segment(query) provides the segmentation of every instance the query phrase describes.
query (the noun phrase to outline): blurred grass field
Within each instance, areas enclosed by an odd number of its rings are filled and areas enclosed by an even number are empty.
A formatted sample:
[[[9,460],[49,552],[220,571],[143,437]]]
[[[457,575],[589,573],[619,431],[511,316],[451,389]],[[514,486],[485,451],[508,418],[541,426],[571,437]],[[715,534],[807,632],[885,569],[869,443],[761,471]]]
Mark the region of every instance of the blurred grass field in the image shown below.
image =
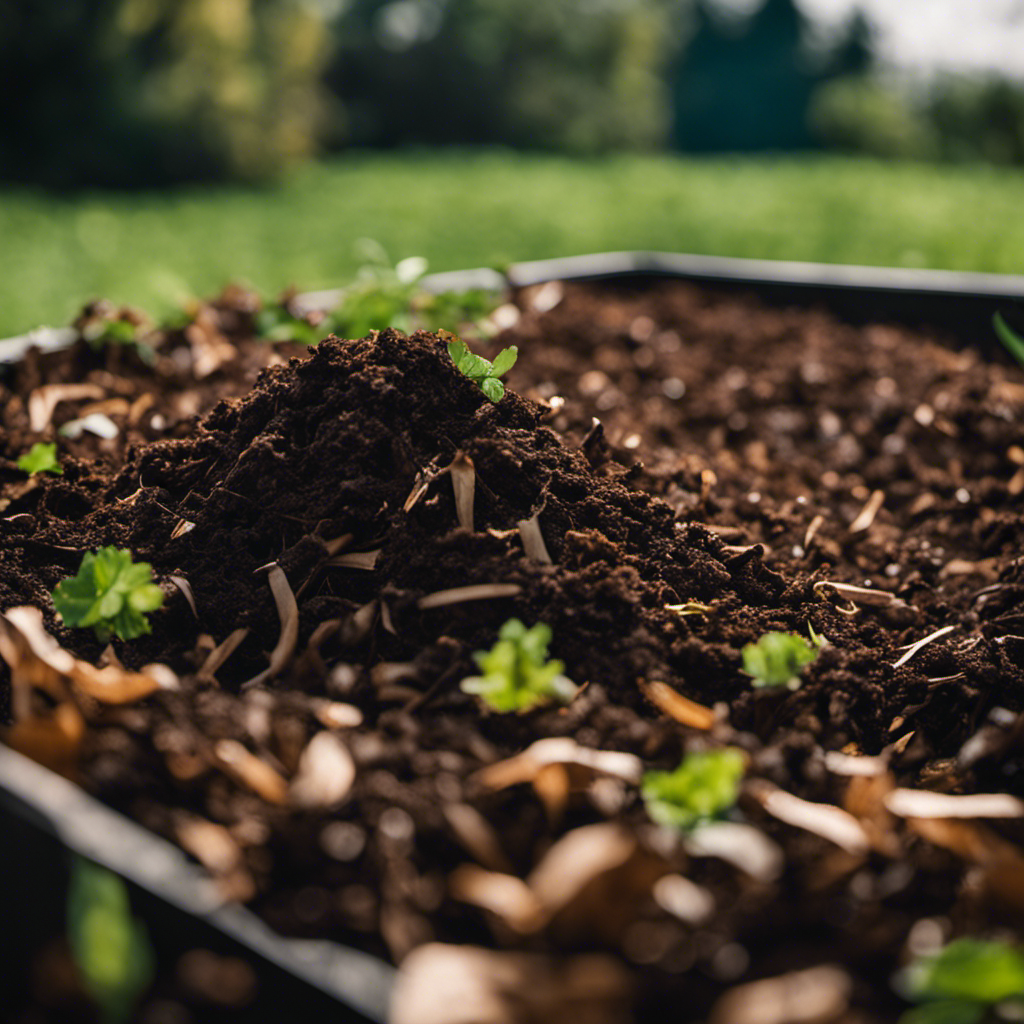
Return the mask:
[[[0,190],[0,338],[44,323],[65,324],[85,300],[102,295],[162,315],[191,295],[209,295],[231,280],[243,281],[270,295],[292,284],[304,290],[334,286],[350,280],[359,266],[356,239],[376,238],[394,260],[413,255],[426,256],[433,271],[620,249],[648,249],[745,257],[1024,273],[1024,177],[1019,170],[981,165],[930,165],[835,157],[694,158],[624,155],[586,160],[492,150],[353,155],[306,168],[275,190],[228,187],[134,194],[96,193],[61,198],[27,190]]]

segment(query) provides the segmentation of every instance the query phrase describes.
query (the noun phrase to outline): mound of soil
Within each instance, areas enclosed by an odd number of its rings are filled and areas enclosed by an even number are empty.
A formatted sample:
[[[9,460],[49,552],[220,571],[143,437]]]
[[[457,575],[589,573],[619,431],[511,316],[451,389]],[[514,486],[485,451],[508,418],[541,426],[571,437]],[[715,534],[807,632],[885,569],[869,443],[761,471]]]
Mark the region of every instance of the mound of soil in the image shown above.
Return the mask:
[[[33,604],[63,646],[91,664],[111,657],[88,631],[63,628],[48,594],[92,549],[114,543],[149,563],[169,596],[146,637],[114,647],[123,665],[169,664],[181,685],[120,709],[79,701],[87,724],[74,774],[85,788],[188,849],[281,932],[353,943],[408,966],[395,1020],[420,1020],[432,956],[481,946],[535,996],[504,1003],[497,1021],[546,1019],[738,1021],[770,996],[749,982],[818,986],[828,997],[819,1021],[895,1021],[904,1006],[890,979],[928,935],[1019,934],[1024,906],[1020,820],[954,819],[956,802],[935,812],[901,791],[1024,793],[1024,640],[1021,627],[1024,375],[971,350],[895,327],[845,327],[820,311],[782,310],[666,282],[652,287],[545,286],[515,296],[519,319],[494,342],[521,348],[505,398],[496,406],[454,368],[439,337],[386,330],[357,341],[331,338],[293,358],[251,338],[252,316],[239,292],[207,308],[204,333],[167,332],[150,367],[131,352],[33,355],[8,374],[0,439],[0,609]],[[583,690],[569,706],[513,715],[491,714],[458,687],[510,617],[552,627],[551,654]],[[639,794],[637,770],[673,769],[687,751],[724,746],[746,752],[746,779],[728,828],[686,836],[652,825]],[[828,639],[796,690],[756,691],[742,670],[742,648],[769,631],[809,632]],[[115,439],[63,442],[65,475],[26,482],[12,460],[63,422],[99,408],[119,429]],[[309,799],[311,751],[325,732],[335,737],[331,778],[352,774],[349,786]],[[73,381],[95,385],[41,423],[30,416],[45,388]],[[572,753],[505,764],[540,739],[573,738]],[[238,630],[239,645],[212,674],[209,653]],[[295,600],[296,625],[270,582],[281,570]],[[475,479],[471,524],[452,480]],[[594,750],[629,754],[628,768],[591,764]],[[580,987],[573,972],[593,968],[602,981]],[[283,664],[268,672],[268,650],[285,645]]]

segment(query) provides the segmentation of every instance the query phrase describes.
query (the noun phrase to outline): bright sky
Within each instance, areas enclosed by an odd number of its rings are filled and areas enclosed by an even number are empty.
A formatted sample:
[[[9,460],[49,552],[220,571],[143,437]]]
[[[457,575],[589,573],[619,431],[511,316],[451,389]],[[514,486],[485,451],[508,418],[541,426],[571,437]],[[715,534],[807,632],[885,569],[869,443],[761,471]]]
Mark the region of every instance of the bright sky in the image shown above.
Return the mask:
[[[823,27],[839,25],[857,8],[867,12],[880,31],[880,54],[886,62],[906,70],[925,73],[936,70],[967,71],[999,70],[1024,80],[1024,0],[795,0],[803,11],[823,23]],[[724,4],[743,11],[755,8],[764,0],[719,0]]]

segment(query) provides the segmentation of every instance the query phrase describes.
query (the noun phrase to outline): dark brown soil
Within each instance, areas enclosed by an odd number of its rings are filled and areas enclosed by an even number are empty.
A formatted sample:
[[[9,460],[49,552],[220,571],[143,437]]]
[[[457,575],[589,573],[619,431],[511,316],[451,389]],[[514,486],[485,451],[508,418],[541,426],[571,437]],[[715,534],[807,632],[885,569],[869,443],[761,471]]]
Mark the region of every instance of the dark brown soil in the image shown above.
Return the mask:
[[[63,628],[48,595],[91,548],[114,543],[191,585],[199,616],[172,583],[151,635],[115,648],[129,668],[160,660],[181,675],[182,687],[126,709],[84,708],[89,724],[77,774],[83,786],[159,832],[180,839],[185,815],[226,826],[240,857],[223,881],[283,933],[335,938],[397,961],[428,940],[550,953],[610,952],[636,981],[633,1010],[641,1021],[704,1021],[729,987],[827,963],[848,973],[851,993],[825,1021],[894,1022],[905,1005],[890,987],[915,923],[933,918],[945,936],[1021,930],[1024,886],[1001,884],[959,843],[894,817],[855,779],[827,767],[825,751],[888,758],[877,787],[1023,794],[1024,648],[1021,493],[1024,489],[1024,374],[950,342],[887,326],[849,328],[816,311],[774,309],[672,283],[640,289],[569,286],[552,310],[536,312],[533,291],[516,296],[522,318],[493,344],[520,346],[505,400],[495,406],[453,368],[442,341],[427,333],[328,341],[294,359],[251,338],[252,321],[237,293],[207,310],[223,362],[197,380],[197,344],[180,331],[163,337],[152,369],[130,351],[95,353],[83,343],[69,353],[27,359],[6,377],[0,449],[0,608],[34,604],[65,648],[94,663],[103,652],[89,632]],[[680,842],[651,827],[635,785],[578,787],[561,813],[526,784],[489,792],[473,774],[547,736],[572,736],[582,747],[631,752],[648,768],[674,769],[685,750],[730,744],[750,753],[747,783],[734,816],[779,844],[785,864],[778,878],[755,878],[720,859],[687,855]],[[620,821],[647,860],[615,883],[630,899],[594,901],[525,935],[464,897],[451,872],[475,859],[449,813],[467,804],[495,830],[506,872],[525,878],[559,838],[590,823]],[[337,808],[302,812],[270,804],[217,767],[216,741],[237,740],[288,779],[322,720],[324,698],[357,706],[364,724],[340,732],[357,768],[351,793]],[[510,616],[552,627],[552,653],[584,691],[568,708],[511,716],[484,713],[458,686]],[[29,395],[45,383],[93,381],[104,397],[59,405],[54,427],[101,400],[121,432],[113,441],[61,442],[66,472],[27,489],[13,461],[31,442]],[[771,629],[807,633],[808,624],[830,641],[795,692],[757,693],[741,670],[741,648]],[[847,807],[873,839],[856,853],[768,813],[765,782],[809,801]],[[297,654],[277,678],[251,688],[280,632],[265,566],[282,566],[300,606]],[[650,895],[652,878],[680,873],[711,894],[714,914],[695,922],[662,910]],[[710,733],[674,722],[644,695],[656,680],[720,712]],[[448,466],[461,451],[476,471],[475,529],[459,528]],[[421,610],[419,600],[439,590],[483,583],[517,584],[518,594]],[[207,651],[243,625],[251,632],[210,683],[195,678]],[[527,559],[515,524],[536,514],[553,566]],[[820,581],[854,584],[898,598],[888,605],[858,601],[856,614]],[[345,552],[380,551],[373,570],[330,565],[326,542],[346,535]],[[977,845],[1024,838],[1014,821],[969,825]],[[903,648],[948,625],[955,627],[896,668]],[[706,615],[682,616],[665,606],[694,601],[711,606]]]

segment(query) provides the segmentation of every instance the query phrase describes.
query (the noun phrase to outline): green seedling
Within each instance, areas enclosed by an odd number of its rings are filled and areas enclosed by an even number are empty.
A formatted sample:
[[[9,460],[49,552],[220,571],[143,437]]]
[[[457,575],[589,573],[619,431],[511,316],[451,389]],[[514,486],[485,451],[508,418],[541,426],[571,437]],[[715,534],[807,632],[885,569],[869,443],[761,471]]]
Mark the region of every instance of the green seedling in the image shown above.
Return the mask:
[[[131,1018],[136,1002],[153,978],[153,954],[145,927],[140,920],[132,916],[126,887],[118,876],[80,857],[73,862],[67,905],[67,933],[72,956],[84,988],[97,1005],[104,1024],[122,1024]]]
[[[478,385],[488,399],[495,403],[499,402],[504,395],[504,387],[498,378],[510,370],[516,361],[518,353],[517,346],[511,346],[502,350],[492,362],[470,352],[465,342],[441,330],[441,336],[446,338],[448,351],[457,369],[472,381]]]
[[[98,551],[85,553],[77,575],[60,583],[52,593],[53,603],[66,625],[73,627],[93,627],[98,639],[105,644],[113,635],[127,641],[152,632],[145,614],[162,606],[164,598],[163,591],[152,581],[151,566],[146,562],[134,563],[128,550],[107,546]]]
[[[1024,367],[1024,339],[1010,327],[1000,313],[996,312],[993,316],[993,325],[997,336],[1007,350],[1022,367]]]
[[[902,1016],[900,1024],[974,1024],[985,1019],[1000,1020],[1020,1020],[1024,1009],[1024,951],[1002,942],[963,938],[950,943],[936,954],[920,958],[908,967],[898,978],[899,984],[909,998],[922,1004]]]
[[[564,663],[558,659],[547,660],[547,653],[552,637],[551,629],[544,622],[527,629],[519,619],[510,619],[501,628],[498,640],[490,651],[476,651],[473,656],[482,674],[462,679],[462,691],[478,696],[492,710],[503,713],[523,712],[542,704],[552,702],[569,703],[575,696],[579,688],[563,674]]]
[[[771,632],[764,635],[755,643],[746,645],[742,651],[744,672],[751,677],[754,688],[778,688],[785,687],[791,690],[798,689],[801,682],[799,674],[803,667],[811,663],[817,658],[824,639],[811,630],[811,642],[798,634]]]
[[[688,753],[678,768],[671,772],[651,771],[644,774],[641,785],[641,794],[649,816],[656,823],[687,831],[718,817],[735,805],[745,768],[745,756],[736,747]]]
[[[40,442],[32,445],[29,451],[17,459],[17,468],[31,475],[45,472],[56,475],[62,475],[64,471],[56,456],[56,443],[44,443]]]

